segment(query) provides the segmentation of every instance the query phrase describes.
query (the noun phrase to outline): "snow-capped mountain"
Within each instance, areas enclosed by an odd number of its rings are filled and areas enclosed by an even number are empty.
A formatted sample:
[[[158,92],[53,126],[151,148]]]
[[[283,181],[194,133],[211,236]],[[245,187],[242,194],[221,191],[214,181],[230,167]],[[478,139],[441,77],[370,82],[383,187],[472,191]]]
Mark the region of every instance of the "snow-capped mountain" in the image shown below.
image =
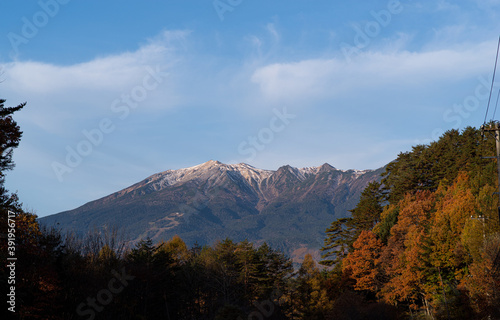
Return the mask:
[[[256,184],[260,185],[262,181],[268,178],[272,175],[273,171],[259,169],[243,163],[231,165],[224,164],[217,161],[211,160],[207,162],[196,166],[177,170],[170,170],[156,174],[146,179],[144,182],[155,186],[155,190],[160,190],[166,187],[186,182],[192,180],[205,181],[210,181],[221,173],[225,173],[234,177],[237,176],[241,178],[250,185]]]
[[[378,179],[382,169],[374,171],[339,170],[326,163],[318,167],[297,168],[286,165],[274,171],[259,169],[247,164],[226,164],[212,160],[196,166],[175,170],[169,170],[155,174],[129,187],[105,197],[88,203],[76,209],[45,217],[40,220],[49,225],[57,224],[60,229],[84,232],[95,227],[113,226],[123,231],[129,241],[149,237],[155,240],[168,239],[177,234],[189,245],[210,243],[228,237],[238,241],[246,239],[259,243],[265,241],[290,253],[305,246],[316,250],[322,245],[325,230],[333,220],[347,215],[357,202],[361,191],[370,182]]]

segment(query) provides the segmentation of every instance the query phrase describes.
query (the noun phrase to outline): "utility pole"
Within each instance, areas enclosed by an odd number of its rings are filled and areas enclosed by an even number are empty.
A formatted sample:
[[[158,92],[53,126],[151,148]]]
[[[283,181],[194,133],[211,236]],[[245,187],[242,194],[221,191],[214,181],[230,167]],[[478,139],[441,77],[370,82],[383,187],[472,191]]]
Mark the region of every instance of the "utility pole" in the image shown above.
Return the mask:
[[[483,137],[485,132],[494,132],[495,139],[496,145],[496,157],[484,157],[487,158],[496,158],[497,162],[498,180],[498,185],[499,191],[495,193],[497,193],[499,197],[499,205],[498,210],[499,224],[500,222],[500,125],[499,121],[494,121],[487,126],[482,124],[481,129]],[[500,247],[493,262],[493,272],[498,272],[500,269]],[[482,215],[483,229],[483,241],[484,239],[484,221],[485,217]],[[500,47],[500,41],[499,43],[499,49]]]
[[[498,121],[494,121],[487,126],[487,125],[482,125],[481,128],[483,136],[484,136],[484,132],[494,132],[494,134],[496,145],[496,157],[484,157],[487,158],[492,158],[497,160],[498,182],[498,187],[499,191],[495,193],[498,194],[499,198],[499,205],[498,209],[499,221],[500,223],[500,122]]]
[[[469,218],[476,220],[480,220],[482,221],[483,239],[483,244],[486,243],[485,224],[485,219],[486,219],[484,215],[479,215],[477,218],[471,215],[471,217]]]
[[[487,128],[486,121],[488,114],[489,109],[494,86],[495,82],[495,78],[497,67],[498,59],[500,51],[500,36],[499,39],[494,68],[491,87],[486,112],[484,123],[481,127],[481,131],[483,138],[485,132],[494,132],[495,139],[496,145],[496,154],[498,177],[498,184],[499,192],[496,192],[499,196],[498,215],[499,221],[500,224],[500,122],[496,121],[491,122]],[[500,271],[500,247],[493,262],[493,272],[497,272]],[[484,225],[484,216],[483,218],[483,227]],[[493,119],[495,115],[495,111],[493,117]],[[497,101],[498,104],[498,98]],[[495,109],[496,112],[496,106]]]

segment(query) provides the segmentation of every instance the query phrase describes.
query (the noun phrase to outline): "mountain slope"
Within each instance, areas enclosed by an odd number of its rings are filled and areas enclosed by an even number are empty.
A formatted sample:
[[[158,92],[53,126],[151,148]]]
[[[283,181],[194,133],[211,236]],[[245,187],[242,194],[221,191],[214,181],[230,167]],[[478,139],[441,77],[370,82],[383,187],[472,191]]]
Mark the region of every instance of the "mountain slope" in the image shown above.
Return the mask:
[[[228,165],[212,160],[193,167],[176,170],[170,170],[153,175],[138,183],[105,197],[88,203],[76,209],[45,217],[39,220],[48,225],[56,225],[64,231],[72,230],[78,233],[84,233],[96,227],[116,227],[123,232],[127,240],[135,241],[141,238],[150,237],[154,240],[168,239],[177,234],[189,245],[210,243],[228,237],[238,241],[246,239],[258,243],[266,241],[274,247],[279,248],[290,254],[299,248],[319,249],[323,243],[325,229],[333,220],[348,215],[348,210],[355,206],[363,189],[369,182],[379,179],[382,169],[371,171],[338,170],[328,164],[319,167],[299,168],[284,166],[275,171],[258,169],[246,164]]]

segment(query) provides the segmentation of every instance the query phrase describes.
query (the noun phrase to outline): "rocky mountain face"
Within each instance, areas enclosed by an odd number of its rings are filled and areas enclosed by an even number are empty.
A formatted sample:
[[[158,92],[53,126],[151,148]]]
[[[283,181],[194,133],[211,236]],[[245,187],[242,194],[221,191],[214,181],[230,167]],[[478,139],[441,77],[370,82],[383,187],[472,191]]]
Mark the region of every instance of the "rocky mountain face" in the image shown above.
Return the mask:
[[[64,231],[86,232],[97,227],[116,227],[130,242],[149,237],[155,241],[166,240],[177,234],[189,245],[196,243],[203,245],[228,237],[236,241],[247,239],[257,245],[265,241],[275,248],[282,249],[293,257],[316,251],[322,246],[326,228],[336,219],[348,216],[348,210],[354,208],[364,187],[371,181],[378,180],[383,169],[362,171],[351,170],[347,171],[338,170],[328,164],[319,167],[297,168],[286,165],[275,171],[258,169],[246,164],[228,165],[213,160],[188,168],[161,172],[127,188],[100,199],[88,203],[76,209],[41,218],[41,222],[49,226],[55,225]]]

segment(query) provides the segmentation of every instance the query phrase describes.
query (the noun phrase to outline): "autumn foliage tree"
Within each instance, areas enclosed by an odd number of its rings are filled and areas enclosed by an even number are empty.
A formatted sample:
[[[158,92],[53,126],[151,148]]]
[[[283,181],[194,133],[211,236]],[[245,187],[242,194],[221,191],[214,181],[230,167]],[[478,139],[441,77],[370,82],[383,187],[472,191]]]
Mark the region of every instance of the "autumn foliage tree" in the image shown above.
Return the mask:
[[[383,244],[372,231],[363,230],[353,245],[354,251],[348,255],[344,262],[343,267],[344,271],[348,269],[352,277],[356,282],[354,288],[357,290],[365,290],[377,292],[381,283],[380,274],[380,256]]]

